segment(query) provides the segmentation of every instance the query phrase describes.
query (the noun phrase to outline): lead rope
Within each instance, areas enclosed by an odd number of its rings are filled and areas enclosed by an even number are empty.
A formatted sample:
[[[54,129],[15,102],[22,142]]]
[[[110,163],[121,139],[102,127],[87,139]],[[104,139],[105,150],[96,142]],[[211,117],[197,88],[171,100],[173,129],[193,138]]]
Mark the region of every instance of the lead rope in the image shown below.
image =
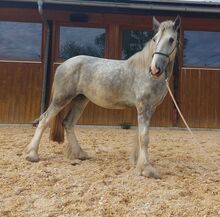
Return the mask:
[[[217,173],[220,173],[220,169],[218,165],[213,161],[213,159],[208,156],[207,155],[206,151],[199,145],[199,143],[192,131],[185,120],[180,110],[178,105],[177,104],[175,99],[169,86],[168,78],[165,79],[167,88],[170,95],[176,108],[179,113],[179,114],[181,117],[187,129],[191,135],[195,143],[200,146],[200,150],[202,150],[203,153],[212,164],[216,169]]]

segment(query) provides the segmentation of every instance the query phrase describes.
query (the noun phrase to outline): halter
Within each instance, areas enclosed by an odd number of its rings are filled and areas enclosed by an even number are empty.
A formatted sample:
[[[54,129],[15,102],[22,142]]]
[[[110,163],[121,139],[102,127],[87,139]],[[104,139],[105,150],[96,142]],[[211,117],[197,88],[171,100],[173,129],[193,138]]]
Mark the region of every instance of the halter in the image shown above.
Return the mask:
[[[166,56],[165,57],[169,58],[169,63],[170,61],[170,57],[174,51],[177,47],[178,43],[178,39],[176,43],[176,44],[170,53],[168,54],[161,52],[155,52],[152,54],[152,58],[155,54]],[[157,44],[158,46],[159,41],[160,43],[161,37]]]
[[[170,57],[174,51],[177,47],[178,41],[170,53],[168,54],[161,52],[154,52],[152,56],[152,57],[156,54],[164,56],[168,58],[170,63]]]

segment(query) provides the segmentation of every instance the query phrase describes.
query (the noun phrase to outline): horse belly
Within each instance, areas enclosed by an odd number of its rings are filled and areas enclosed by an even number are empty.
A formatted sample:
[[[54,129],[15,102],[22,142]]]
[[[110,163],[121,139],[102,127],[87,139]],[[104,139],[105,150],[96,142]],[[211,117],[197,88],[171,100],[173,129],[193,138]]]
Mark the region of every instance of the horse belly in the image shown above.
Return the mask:
[[[110,95],[109,97],[105,95],[100,94],[95,96],[93,94],[93,96],[89,94],[90,95],[86,95],[86,96],[90,101],[99,106],[104,108],[111,109],[124,109],[132,106],[131,103],[127,102],[126,100],[122,100],[112,99],[112,98]]]

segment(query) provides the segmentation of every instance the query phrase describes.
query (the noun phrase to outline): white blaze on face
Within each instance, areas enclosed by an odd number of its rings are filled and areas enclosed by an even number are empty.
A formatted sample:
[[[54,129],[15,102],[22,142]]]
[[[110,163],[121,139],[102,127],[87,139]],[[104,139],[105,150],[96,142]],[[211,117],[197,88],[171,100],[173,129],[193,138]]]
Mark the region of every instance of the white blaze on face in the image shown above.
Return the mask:
[[[158,68],[157,67],[155,62],[155,58],[153,58],[150,66],[150,70],[152,75],[156,75],[160,73],[160,69]]]

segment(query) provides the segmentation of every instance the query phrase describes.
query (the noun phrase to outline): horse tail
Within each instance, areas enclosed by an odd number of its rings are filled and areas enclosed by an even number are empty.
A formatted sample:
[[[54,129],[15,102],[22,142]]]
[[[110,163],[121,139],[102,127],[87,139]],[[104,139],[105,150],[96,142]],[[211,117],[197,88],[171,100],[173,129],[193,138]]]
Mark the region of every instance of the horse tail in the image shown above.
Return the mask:
[[[71,103],[70,103],[64,107],[51,121],[50,126],[50,137],[49,137],[51,141],[58,142],[59,144],[64,142],[64,129],[63,122],[69,111],[71,107],[70,106]],[[53,88],[52,86],[52,89],[51,100],[53,96]]]
[[[64,119],[64,110],[66,109],[63,109],[52,119],[50,127],[50,140],[55,142],[62,143],[64,142],[64,128],[62,123]]]

